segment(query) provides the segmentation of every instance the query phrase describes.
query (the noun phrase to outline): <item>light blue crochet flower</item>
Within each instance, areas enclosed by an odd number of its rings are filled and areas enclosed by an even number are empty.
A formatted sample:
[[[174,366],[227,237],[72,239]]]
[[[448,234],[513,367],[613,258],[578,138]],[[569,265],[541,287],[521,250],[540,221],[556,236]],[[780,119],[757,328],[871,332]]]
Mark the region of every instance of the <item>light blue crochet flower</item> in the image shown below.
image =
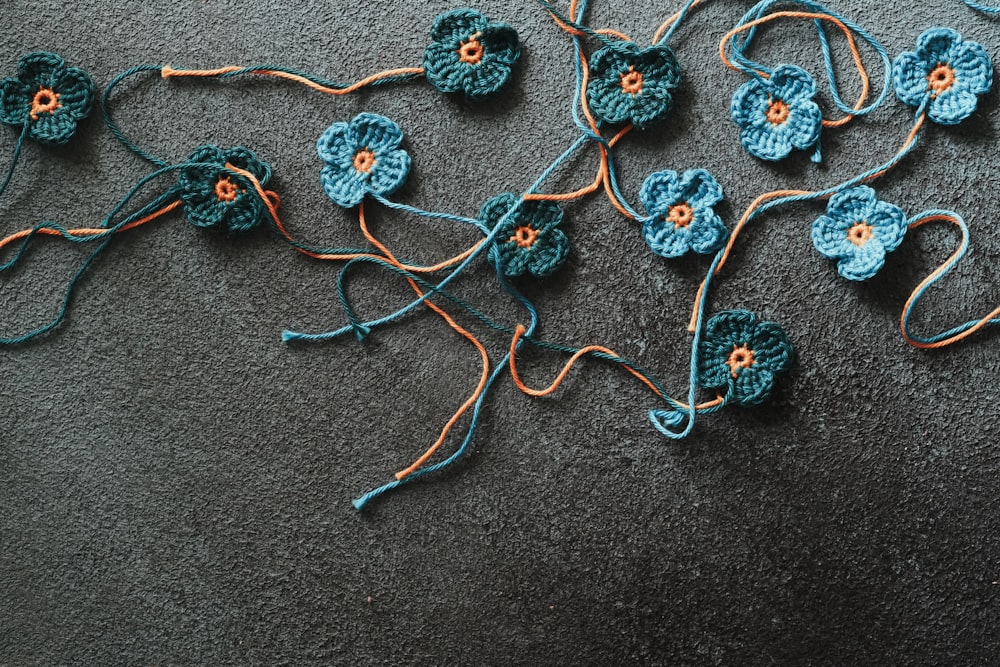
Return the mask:
[[[731,116],[741,129],[740,140],[745,149],[754,156],[765,160],[776,161],[788,156],[793,149],[804,150],[818,144],[822,120],[821,110],[815,102],[816,86],[811,76],[804,70],[794,65],[780,65],[768,79],[753,78],[741,86],[734,95],[731,105]],[[818,149],[812,160],[819,161]]]
[[[358,205],[369,192],[381,195],[391,194],[400,188],[406,180],[411,164],[410,156],[399,147],[403,137],[402,131],[393,121],[381,115],[370,113],[361,113],[348,123],[342,122],[334,123],[324,132],[317,142],[317,153],[326,164],[321,173],[321,181],[324,189],[331,199],[340,206],[347,208]]]
[[[866,186],[859,186],[836,194],[829,201],[826,215],[819,217],[813,224],[811,236],[815,247],[825,257],[838,260],[838,273],[846,279],[860,281],[873,277],[884,264],[886,253],[895,250],[901,243],[907,230],[907,217],[898,206],[877,200],[875,190]]]
[[[977,107],[977,96],[987,93],[992,85],[993,74],[991,60],[986,50],[981,44],[971,41],[964,41],[956,31],[941,27],[928,29],[918,38],[916,52],[904,52],[896,58],[893,68],[893,85],[898,98],[906,104],[918,107],[928,101],[927,114],[930,119],[940,124],[955,125],[971,115]]]
[[[690,250],[704,255],[716,251],[727,238],[728,232],[724,224],[712,207],[723,199],[723,192],[721,187],[710,173],[702,169],[686,170],[681,177],[676,171],[668,170],[652,173],[644,182],[640,192],[640,199],[650,217],[643,225],[643,235],[652,252],[665,257],[678,257]]]

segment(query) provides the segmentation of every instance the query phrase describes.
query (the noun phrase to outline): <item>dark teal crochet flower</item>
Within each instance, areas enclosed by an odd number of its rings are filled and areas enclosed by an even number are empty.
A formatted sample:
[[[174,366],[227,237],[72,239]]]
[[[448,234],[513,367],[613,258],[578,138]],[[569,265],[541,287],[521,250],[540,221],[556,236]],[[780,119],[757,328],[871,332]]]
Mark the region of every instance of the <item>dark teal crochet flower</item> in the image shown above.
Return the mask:
[[[821,110],[814,100],[816,88],[813,78],[804,70],[794,65],[780,65],[768,79],[754,78],[743,84],[734,95],[731,105],[731,116],[741,129],[740,140],[745,149],[753,155],[764,160],[775,161],[788,156],[793,149],[807,149],[818,144],[822,120]],[[813,159],[818,161],[818,150]]]
[[[639,197],[650,217],[643,225],[643,235],[651,250],[658,255],[669,258],[681,256],[690,250],[702,254],[713,253],[728,237],[726,226],[712,208],[723,199],[722,188],[710,173],[703,169],[687,170],[681,177],[676,171],[668,170],[653,173],[644,181]]]
[[[681,78],[680,68],[672,50],[668,46],[658,45],[640,49],[635,43],[622,41],[605,46],[594,54],[589,65],[590,79],[587,89],[587,101],[595,116],[608,123],[630,122],[638,127],[645,127],[664,117],[672,109],[673,99],[671,92],[679,85]]]
[[[431,31],[432,42],[425,49],[423,63],[426,78],[436,88],[447,93],[462,92],[470,98],[481,98],[493,94],[505,85],[510,78],[512,65],[521,57],[517,32],[507,24],[490,22],[483,14],[471,9],[456,9],[437,16]]]
[[[556,203],[549,201],[524,201],[519,208],[504,221],[496,235],[490,254],[491,259],[499,258],[501,269],[504,275],[512,277],[528,273],[537,277],[547,277],[563,265],[569,252],[569,243],[565,234],[558,228],[563,218],[563,212]],[[477,218],[492,230],[500,221],[518,202],[518,197],[511,193],[503,193],[492,198],[483,205]]]
[[[776,377],[787,371],[792,361],[794,352],[788,337],[778,324],[771,322],[758,322],[754,313],[744,310],[734,310],[717,313],[705,325],[699,347],[698,384],[704,388],[725,390],[727,400],[731,400],[742,406],[758,405],[770,396]]]
[[[190,223],[198,227],[214,227],[230,232],[243,232],[251,230],[263,220],[267,210],[266,206],[250,180],[225,168],[227,163],[253,175],[263,187],[271,178],[271,168],[246,147],[235,147],[223,150],[213,145],[205,145],[196,149],[187,160],[191,165],[181,170],[178,181],[185,213]]]
[[[65,144],[75,133],[78,121],[88,116],[93,101],[94,85],[89,76],[81,69],[67,66],[61,57],[53,53],[35,52],[24,56],[19,60],[17,77],[4,79],[0,85],[0,123],[28,128],[28,136],[40,142],[51,144]]]
[[[385,196],[396,191],[405,183],[411,164],[410,156],[399,147],[403,138],[402,130],[392,120],[380,115],[366,112],[358,115],[348,123],[344,122],[335,123],[326,129],[317,142],[317,154],[326,164],[321,173],[321,182],[327,195],[338,205],[347,208],[358,205],[369,192]]]
[[[964,41],[956,31],[940,27],[927,30],[918,38],[916,52],[902,52],[895,61],[893,68],[893,85],[898,98],[906,104],[918,107],[928,102],[927,114],[930,119],[940,124],[955,125],[971,115],[977,107],[978,96],[987,93],[992,86],[993,72],[989,54],[981,44],[971,41]]]
[[[902,241],[908,228],[906,215],[898,206],[877,200],[875,191],[867,186],[859,186],[836,194],[829,201],[826,215],[820,217],[814,222],[811,235],[815,248],[825,257],[838,260],[838,273],[846,279],[860,281],[873,277],[884,264],[886,254],[896,249]]]

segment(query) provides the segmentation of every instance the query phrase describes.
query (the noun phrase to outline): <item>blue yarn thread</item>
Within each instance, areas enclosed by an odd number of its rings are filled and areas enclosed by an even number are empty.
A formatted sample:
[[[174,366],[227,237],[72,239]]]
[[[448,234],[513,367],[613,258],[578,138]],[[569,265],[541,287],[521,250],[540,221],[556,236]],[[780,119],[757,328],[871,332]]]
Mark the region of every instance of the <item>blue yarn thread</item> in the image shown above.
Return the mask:
[[[965,4],[971,8],[991,16],[1000,16],[1000,7],[996,7],[983,4],[974,0],[964,0]]]

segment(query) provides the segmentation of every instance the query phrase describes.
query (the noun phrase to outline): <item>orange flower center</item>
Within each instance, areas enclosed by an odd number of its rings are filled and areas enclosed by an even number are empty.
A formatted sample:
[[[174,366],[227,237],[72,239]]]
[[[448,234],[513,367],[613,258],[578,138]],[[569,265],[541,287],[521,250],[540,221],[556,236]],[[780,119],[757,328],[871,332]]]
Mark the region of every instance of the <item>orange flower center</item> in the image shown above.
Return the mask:
[[[770,101],[769,106],[766,112],[766,117],[769,122],[776,126],[784,123],[788,119],[789,113],[789,106],[783,101],[779,99],[774,99]]]
[[[235,200],[241,191],[239,187],[231,181],[229,177],[224,176],[219,178],[214,187],[214,191],[219,201],[227,202],[231,202]]]
[[[642,92],[644,79],[642,73],[635,70],[633,66],[630,66],[629,71],[621,74],[621,85],[623,92],[635,96]]]
[[[537,239],[539,232],[536,230],[528,226],[520,226],[514,230],[514,233],[508,240],[515,243],[522,248],[528,248],[532,246]]]
[[[935,97],[948,90],[954,83],[956,78],[954,70],[946,64],[940,63],[927,75],[928,84],[929,88]]]
[[[733,350],[725,363],[730,367],[731,371],[732,377],[737,377],[739,369],[747,368],[756,363],[754,357],[754,352],[744,344],[739,346],[735,345]]]
[[[686,203],[681,203],[670,207],[668,214],[666,219],[674,224],[676,228],[686,227],[692,222],[694,213],[692,208]]]
[[[50,88],[40,87],[32,101],[30,113],[30,118],[37,121],[41,113],[47,113],[52,114],[58,109],[62,107],[59,103],[59,94]]]
[[[366,148],[357,152],[353,160],[353,167],[359,172],[366,173],[370,173],[376,161],[375,154]]]
[[[854,244],[859,247],[863,246],[873,237],[873,226],[863,221],[856,223],[847,230],[848,239]]]
[[[468,41],[462,42],[458,51],[460,62],[472,65],[478,65],[481,61],[484,55],[484,50],[482,45],[478,40],[480,33],[476,33],[470,37]]]

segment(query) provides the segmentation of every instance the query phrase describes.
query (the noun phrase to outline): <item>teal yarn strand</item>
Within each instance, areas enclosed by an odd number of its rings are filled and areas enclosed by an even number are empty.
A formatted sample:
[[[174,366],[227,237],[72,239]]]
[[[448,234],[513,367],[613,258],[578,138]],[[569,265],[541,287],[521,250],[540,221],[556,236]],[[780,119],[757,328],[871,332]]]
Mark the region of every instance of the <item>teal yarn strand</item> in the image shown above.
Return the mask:
[[[127,137],[112,117],[110,100],[115,88],[127,79],[137,74],[148,72],[162,72],[162,67],[158,65],[147,64],[134,67],[119,74],[106,86],[101,99],[102,116],[105,124],[114,137],[132,153],[160,168],[168,167],[168,163],[141,148]]]
[[[25,141],[28,136],[30,129],[30,125],[25,125],[15,145],[14,151],[2,185],[0,185],[0,198],[2,196],[11,181]]]
[[[1000,16],[1000,7],[991,6],[983,4],[974,0],[964,0],[966,5],[975,10],[991,16]]]

